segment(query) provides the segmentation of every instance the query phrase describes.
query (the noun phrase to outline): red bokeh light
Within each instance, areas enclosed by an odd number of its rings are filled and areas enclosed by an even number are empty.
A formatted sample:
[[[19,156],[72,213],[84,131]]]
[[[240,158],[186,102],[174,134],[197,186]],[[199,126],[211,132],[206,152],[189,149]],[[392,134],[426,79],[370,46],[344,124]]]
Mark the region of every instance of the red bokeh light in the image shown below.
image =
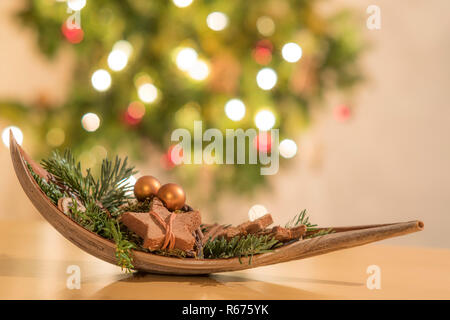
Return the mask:
[[[343,104],[336,106],[334,110],[334,116],[337,121],[343,122],[347,120],[351,117],[351,109],[346,105]]]
[[[171,170],[172,169],[177,165],[174,160],[172,153],[174,151],[175,145],[169,147],[166,153],[161,156],[160,162],[162,167],[167,170]],[[184,150],[180,149],[179,154],[174,156],[176,156],[182,158],[183,156],[183,151]]]
[[[138,101],[133,101],[135,102],[131,102],[128,107],[127,110],[128,115],[133,118],[139,120],[145,115],[145,108],[144,104]]]
[[[260,40],[256,45],[252,53],[253,58],[258,64],[265,65],[269,63],[271,61],[272,57],[272,53],[273,47],[272,43],[268,40]]]
[[[254,142],[254,146],[258,151],[263,152],[270,152],[271,150],[272,141],[271,140],[271,136],[270,132],[260,132],[255,138],[253,144]]]
[[[61,28],[62,33],[67,40],[71,43],[74,44],[80,43],[84,38],[84,31],[80,28],[73,26],[69,27],[66,22],[64,22]]]
[[[122,116],[122,119],[125,124],[133,126],[139,124],[145,114],[145,105],[142,103],[138,101],[133,101],[135,102],[131,102]]]

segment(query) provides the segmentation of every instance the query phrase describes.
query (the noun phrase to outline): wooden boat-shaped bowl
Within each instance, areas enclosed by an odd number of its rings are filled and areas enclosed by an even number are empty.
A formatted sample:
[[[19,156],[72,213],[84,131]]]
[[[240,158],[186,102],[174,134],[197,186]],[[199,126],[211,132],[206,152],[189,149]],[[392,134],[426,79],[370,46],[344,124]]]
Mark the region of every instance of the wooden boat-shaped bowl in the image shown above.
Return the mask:
[[[161,274],[196,275],[241,270],[306,258],[334,251],[362,245],[381,240],[422,230],[425,225],[420,220],[407,222],[334,228],[334,233],[294,242],[283,246],[269,253],[254,255],[250,265],[247,258],[240,259],[236,258],[222,259],[208,259],[178,258],[168,257],[137,251],[133,251],[133,264],[137,270]],[[115,246],[113,242],[83,228],[59,210],[40,189],[28,169],[25,160],[34,165],[39,165],[31,159],[16,142],[11,132],[10,134],[10,149],[13,165],[18,178],[25,192],[42,216],[63,236],[81,249],[92,255],[109,263],[116,264],[115,251]]]

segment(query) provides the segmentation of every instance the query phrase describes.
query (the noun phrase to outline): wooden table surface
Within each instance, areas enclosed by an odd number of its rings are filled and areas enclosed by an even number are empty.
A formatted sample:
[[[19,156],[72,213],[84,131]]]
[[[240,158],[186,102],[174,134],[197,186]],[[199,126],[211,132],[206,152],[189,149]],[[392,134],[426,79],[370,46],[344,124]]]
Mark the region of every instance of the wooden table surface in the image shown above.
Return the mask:
[[[341,251],[303,260],[249,270],[204,276],[166,276],[146,274],[124,274],[119,268],[86,254],[61,236],[44,220],[22,221],[0,221],[0,299],[450,299],[450,250],[413,247],[398,247],[375,244]],[[366,272],[368,265],[378,265],[381,270],[381,290],[369,290],[365,284],[369,276]],[[65,272],[70,265],[79,266],[81,271],[81,288],[69,290],[66,284],[69,274]]]

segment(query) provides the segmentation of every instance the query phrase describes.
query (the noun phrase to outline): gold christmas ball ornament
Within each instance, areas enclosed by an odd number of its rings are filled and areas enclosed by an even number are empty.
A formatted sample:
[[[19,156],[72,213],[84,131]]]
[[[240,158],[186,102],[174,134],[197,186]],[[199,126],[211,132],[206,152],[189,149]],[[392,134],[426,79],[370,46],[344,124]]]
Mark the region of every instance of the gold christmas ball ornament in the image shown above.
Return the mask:
[[[159,180],[152,176],[143,176],[137,180],[134,186],[134,194],[137,200],[140,201],[144,201],[148,198],[157,194],[161,186],[161,184]]]
[[[157,196],[165,205],[170,211],[182,209],[185,205],[186,197],[185,193],[181,186],[177,184],[173,183],[169,183],[162,186],[158,191]]]

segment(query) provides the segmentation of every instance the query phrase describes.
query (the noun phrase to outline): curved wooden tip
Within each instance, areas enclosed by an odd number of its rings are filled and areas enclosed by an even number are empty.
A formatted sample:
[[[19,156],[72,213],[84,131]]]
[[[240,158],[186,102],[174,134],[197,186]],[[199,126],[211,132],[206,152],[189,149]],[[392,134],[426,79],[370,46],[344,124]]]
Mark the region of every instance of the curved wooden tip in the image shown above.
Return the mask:
[[[241,270],[310,257],[342,249],[349,248],[409,233],[423,230],[425,224],[421,221],[413,221],[400,223],[332,228],[337,232],[326,235],[304,240],[297,241],[277,249],[272,252],[253,256],[251,265],[248,258],[212,259],[185,259],[166,257],[138,251],[133,252],[133,263],[137,270],[165,274],[192,275]],[[10,130],[10,152],[16,174],[25,192],[42,216],[59,232],[70,241],[86,252],[105,261],[115,264],[115,244],[83,228],[60,211],[49,199],[39,187],[26,166],[25,160],[31,165],[37,174],[47,177],[48,173],[38,164],[29,157],[17,143]]]
[[[314,256],[338,250],[355,247],[373,242],[424,230],[424,223],[418,219],[413,221],[396,223],[381,225],[371,225],[359,227],[352,227],[352,230],[339,231],[340,227],[335,229],[339,232],[300,241],[284,248],[279,248],[280,251],[285,250],[284,254],[293,258],[288,260],[300,259]],[[350,227],[345,227],[344,230]]]

